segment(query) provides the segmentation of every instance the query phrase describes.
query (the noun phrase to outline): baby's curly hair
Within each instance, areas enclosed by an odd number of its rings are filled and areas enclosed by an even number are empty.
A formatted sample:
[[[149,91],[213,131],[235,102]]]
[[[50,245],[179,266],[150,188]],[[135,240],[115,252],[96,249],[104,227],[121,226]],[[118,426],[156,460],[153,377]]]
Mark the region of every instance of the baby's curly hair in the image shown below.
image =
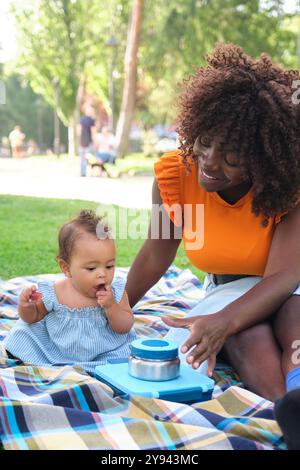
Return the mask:
[[[238,153],[243,174],[252,181],[254,194],[252,208],[253,214],[265,216],[265,226],[268,218],[293,208],[298,200],[300,187],[300,106],[293,102],[293,81],[300,79],[299,71],[293,70],[285,70],[273,64],[267,54],[263,53],[257,61],[246,54],[241,47],[231,44],[219,44],[206,59],[208,66],[202,67],[184,83],[185,89],[179,100],[178,132],[180,139],[180,149],[184,162],[188,167],[190,159],[197,158],[193,154],[193,145],[198,135],[207,134],[213,136],[221,135],[225,151],[230,149]]]
[[[77,217],[66,223],[60,228],[58,236],[58,251],[57,260],[61,259],[68,263],[70,260],[76,242],[84,232],[89,233],[100,239],[104,239],[111,238],[111,232],[109,227],[102,216],[99,216],[92,210],[83,209]]]

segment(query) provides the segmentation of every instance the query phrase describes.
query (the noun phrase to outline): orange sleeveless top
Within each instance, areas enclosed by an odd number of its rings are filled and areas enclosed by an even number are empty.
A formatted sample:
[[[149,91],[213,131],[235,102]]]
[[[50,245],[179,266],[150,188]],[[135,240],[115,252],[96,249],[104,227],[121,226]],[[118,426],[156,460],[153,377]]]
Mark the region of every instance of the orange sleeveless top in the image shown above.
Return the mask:
[[[223,200],[216,192],[208,192],[198,183],[198,165],[193,163],[188,174],[178,151],[166,152],[154,166],[154,169],[162,200],[171,220],[179,227],[184,220],[183,238],[186,254],[192,264],[203,271],[218,274],[246,274],[263,276],[276,224],[279,223],[284,213],[269,219],[269,224],[266,228],[261,226],[262,218],[254,215],[251,210],[251,203],[253,195],[251,190],[237,202],[232,205]]]

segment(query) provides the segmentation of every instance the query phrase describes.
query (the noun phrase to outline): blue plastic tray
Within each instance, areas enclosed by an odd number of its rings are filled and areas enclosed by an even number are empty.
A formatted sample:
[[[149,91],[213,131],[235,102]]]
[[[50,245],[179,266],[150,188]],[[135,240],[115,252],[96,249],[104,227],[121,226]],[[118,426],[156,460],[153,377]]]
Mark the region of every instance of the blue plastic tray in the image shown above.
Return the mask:
[[[96,378],[112,387],[117,395],[140,395],[146,397],[156,398],[183,403],[191,403],[210,400],[214,386],[214,381],[208,377],[196,371],[189,366],[181,364],[179,377],[170,381],[154,382],[141,380],[133,377],[128,374],[128,362],[107,364],[101,366],[97,366],[95,372]]]

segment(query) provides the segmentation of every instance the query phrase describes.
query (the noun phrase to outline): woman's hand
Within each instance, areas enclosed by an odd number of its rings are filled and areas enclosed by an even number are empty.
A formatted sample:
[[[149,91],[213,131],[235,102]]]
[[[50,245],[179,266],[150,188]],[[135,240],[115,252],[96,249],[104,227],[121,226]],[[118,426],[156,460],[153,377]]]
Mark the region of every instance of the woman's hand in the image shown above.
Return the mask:
[[[199,368],[199,367],[203,361],[208,360],[208,375],[211,376],[216,363],[216,354],[220,351],[226,340],[230,335],[230,326],[228,318],[221,311],[213,314],[196,316],[184,319],[176,319],[163,316],[162,319],[168,326],[178,328],[185,328],[189,329],[191,334],[185,343],[181,347],[181,352],[186,353],[191,350],[187,357],[187,362],[195,369]]]

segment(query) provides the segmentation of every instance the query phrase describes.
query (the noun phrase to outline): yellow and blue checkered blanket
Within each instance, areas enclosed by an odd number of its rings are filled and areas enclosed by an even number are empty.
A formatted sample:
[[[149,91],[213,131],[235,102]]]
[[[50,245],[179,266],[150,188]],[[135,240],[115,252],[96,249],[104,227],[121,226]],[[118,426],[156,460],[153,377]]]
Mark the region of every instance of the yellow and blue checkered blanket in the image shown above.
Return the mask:
[[[17,319],[17,302],[19,293],[26,285],[34,283],[41,279],[57,279],[60,274],[12,279],[7,282],[0,282],[0,438],[3,448],[9,450],[56,450],[60,449],[125,450],[191,450],[212,449],[257,450],[286,449],[280,430],[273,418],[272,403],[244,389],[241,383],[231,368],[225,365],[218,365],[213,376],[216,381],[213,400],[189,405],[138,396],[115,397],[111,388],[88,375],[82,369],[68,366],[58,368],[30,366],[8,358],[1,343]],[[135,307],[135,327],[139,336],[162,337],[166,332],[166,326],[159,320],[162,314],[182,316],[195,306],[203,295],[202,284],[189,270],[180,270],[173,265],[164,276]],[[120,267],[117,274],[126,277],[128,270]]]

